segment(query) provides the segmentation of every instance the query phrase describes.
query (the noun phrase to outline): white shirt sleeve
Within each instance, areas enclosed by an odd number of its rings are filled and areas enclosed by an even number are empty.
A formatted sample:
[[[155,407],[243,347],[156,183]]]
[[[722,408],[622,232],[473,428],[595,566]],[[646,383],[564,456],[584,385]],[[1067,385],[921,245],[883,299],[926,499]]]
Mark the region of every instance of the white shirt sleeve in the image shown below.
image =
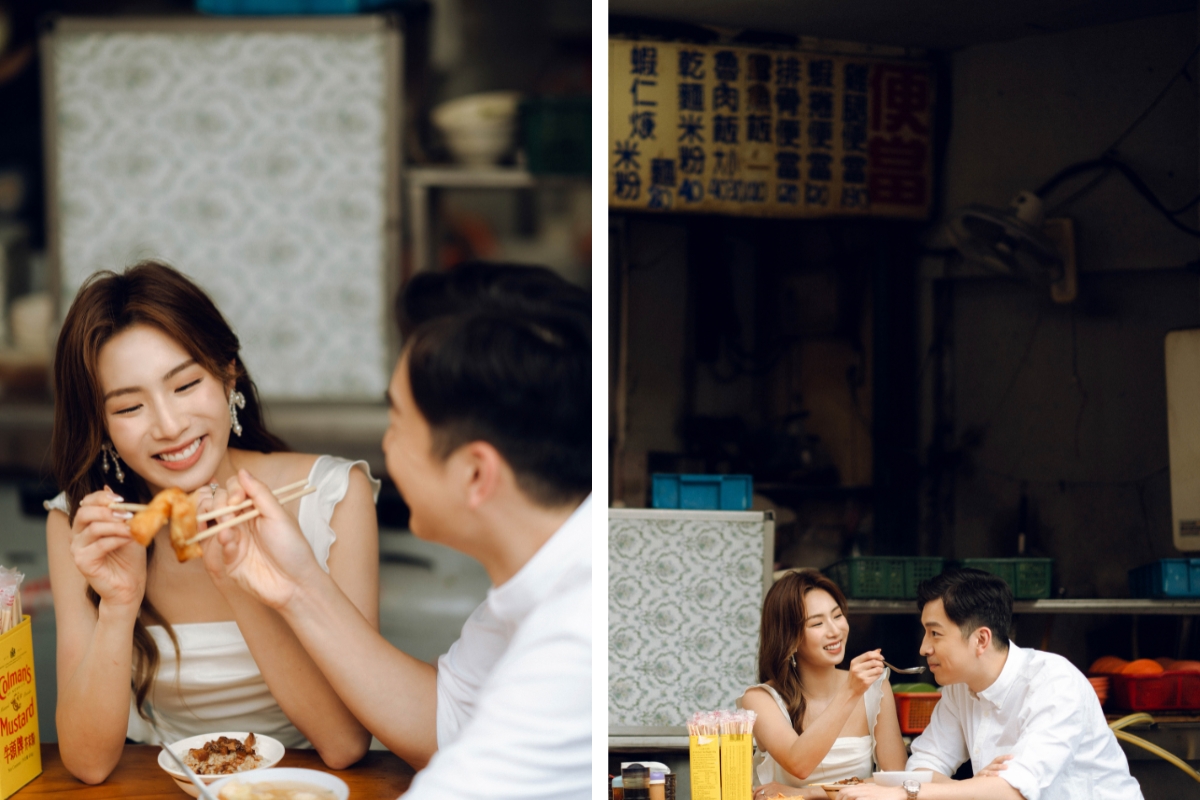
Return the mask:
[[[463,726],[477,714],[476,704],[489,677],[508,648],[508,632],[490,610],[486,601],[476,608],[463,627],[461,637],[438,659],[436,724],[439,749],[445,748],[457,739]]]
[[[449,746],[437,752],[427,768],[418,774],[404,800],[430,800],[434,798],[485,796],[492,800],[588,800],[591,795],[591,661],[589,585],[581,586],[529,615],[483,687],[475,714]]]
[[[911,755],[905,768],[910,771],[920,769],[933,770],[947,776],[953,776],[957,770],[970,756],[960,716],[963,710],[957,707],[957,700],[951,687],[946,687],[943,691],[941,700],[935,705],[930,722],[923,733],[911,743]]]
[[[1040,800],[1044,790],[1053,783],[1061,770],[1072,761],[1075,750],[1084,733],[1085,715],[1078,685],[1067,675],[1055,675],[1037,683],[1027,700],[1021,716],[1019,737],[1012,751],[1013,757],[999,775],[1028,800]]]

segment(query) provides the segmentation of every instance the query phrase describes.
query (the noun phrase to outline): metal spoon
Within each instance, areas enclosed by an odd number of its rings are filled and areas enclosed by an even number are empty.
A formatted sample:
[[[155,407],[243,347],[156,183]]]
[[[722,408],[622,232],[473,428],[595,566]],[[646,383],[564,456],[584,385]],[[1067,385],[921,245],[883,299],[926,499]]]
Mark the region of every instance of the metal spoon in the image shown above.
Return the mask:
[[[885,661],[884,662],[885,666],[889,667],[894,673],[903,674],[918,674],[927,670],[927,667],[923,666],[919,666],[911,668],[904,669],[896,667]]]
[[[149,717],[148,722],[155,733],[162,748],[172,760],[186,775],[199,792],[199,796],[205,800],[217,800],[206,786],[201,782],[195,774],[167,744],[161,730],[158,726],[152,708],[147,704],[146,709]]]

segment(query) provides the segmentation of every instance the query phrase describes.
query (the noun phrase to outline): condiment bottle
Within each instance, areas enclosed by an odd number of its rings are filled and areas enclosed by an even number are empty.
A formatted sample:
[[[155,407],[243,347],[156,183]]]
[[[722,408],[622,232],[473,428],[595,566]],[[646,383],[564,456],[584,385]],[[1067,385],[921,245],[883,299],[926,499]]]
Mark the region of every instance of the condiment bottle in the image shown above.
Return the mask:
[[[663,772],[655,771],[651,771],[649,774],[648,788],[649,800],[665,800],[665,776]]]
[[[623,800],[624,793],[622,777],[618,775],[612,778],[612,795],[611,793],[612,800]]]
[[[645,765],[635,762],[627,765],[622,765],[622,772],[623,794],[624,800],[649,800],[648,784],[649,770]]]

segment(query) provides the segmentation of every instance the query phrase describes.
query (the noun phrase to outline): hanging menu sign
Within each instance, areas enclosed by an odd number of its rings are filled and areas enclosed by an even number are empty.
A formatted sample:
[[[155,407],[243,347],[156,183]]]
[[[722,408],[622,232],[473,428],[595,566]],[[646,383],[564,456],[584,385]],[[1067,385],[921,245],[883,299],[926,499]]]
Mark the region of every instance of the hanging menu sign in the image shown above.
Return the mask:
[[[934,85],[931,67],[923,62],[723,46],[614,40],[609,42],[609,205],[615,209],[790,217],[857,216],[927,219],[932,201],[931,138]]]

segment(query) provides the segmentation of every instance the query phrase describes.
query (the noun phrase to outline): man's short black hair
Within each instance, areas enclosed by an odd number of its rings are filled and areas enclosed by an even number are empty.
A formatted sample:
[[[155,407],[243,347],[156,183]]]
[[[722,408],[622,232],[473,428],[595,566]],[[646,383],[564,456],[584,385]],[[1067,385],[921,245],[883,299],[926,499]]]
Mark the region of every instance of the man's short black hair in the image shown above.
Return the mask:
[[[515,264],[468,261],[445,271],[420,273],[411,279],[397,297],[395,311],[402,338],[406,340],[418,326],[437,317],[461,313],[470,309],[490,308],[510,311],[515,314],[531,313],[572,316],[590,332],[591,308],[591,294],[546,268]]]
[[[995,575],[978,569],[964,568],[944,572],[921,583],[918,588],[918,607],[921,611],[931,601],[941,599],[948,618],[958,626],[964,637],[981,627],[990,628],[992,639],[998,649],[1007,650],[1011,628],[1013,595],[1010,587],[1004,580]]]
[[[548,507],[578,500],[591,490],[591,332],[590,293],[544,268],[471,263],[443,272],[421,274],[411,280],[396,304],[408,362],[408,375],[414,401],[433,431],[435,453],[443,459],[467,442],[483,440],[495,447],[514,470],[519,486],[533,501]]]

